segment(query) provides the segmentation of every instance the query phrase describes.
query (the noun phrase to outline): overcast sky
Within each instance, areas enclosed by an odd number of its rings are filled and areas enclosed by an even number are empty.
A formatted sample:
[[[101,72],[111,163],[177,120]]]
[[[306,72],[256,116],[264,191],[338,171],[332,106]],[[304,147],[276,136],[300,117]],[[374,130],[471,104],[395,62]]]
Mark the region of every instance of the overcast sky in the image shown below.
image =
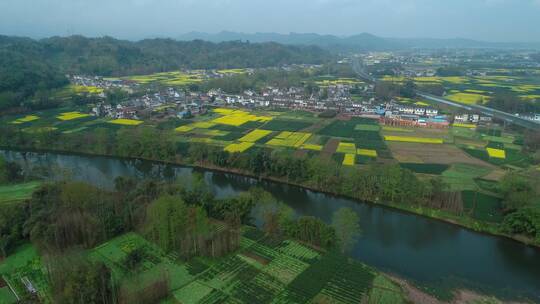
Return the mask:
[[[127,39],[136,39],[152,37],[174,37],[186,32],[197,31],[214,33],[225,30],[243,32],[314,33],[348,35],[366,32],[386,37],[467,38],[491,41],[511,41],[540,42],[540,0],[0,0],[0,34],[38,37],[78,34],[93,36],[107,35]]]

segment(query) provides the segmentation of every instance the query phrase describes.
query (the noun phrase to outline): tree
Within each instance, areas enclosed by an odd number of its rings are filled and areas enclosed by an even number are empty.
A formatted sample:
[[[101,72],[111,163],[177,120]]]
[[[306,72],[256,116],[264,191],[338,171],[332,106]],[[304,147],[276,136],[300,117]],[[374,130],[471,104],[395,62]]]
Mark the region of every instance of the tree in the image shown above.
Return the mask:
[[[284,228],[285,236],[292,238],[318,246],[325,248],[332,248],[336,242],[336,234],[333,228],[317,218],[309,216],[303,216],[294,221],[290,221]]]
[[[333,214],[332,222],[332,226],[335,230],[342,252],[345,252],[351,250],[358,240],[361,233],[358,214],[350,208],[341,208]]]
[[[382,100],[384,101],[388,101],[397,96],[399,92],[399,85],[391,82],[385,81],[380,81],[376,83],[375,88],[375,94],[377,98]]]
[[[399,90],[399,94],[403,97],[408,98],[415,98],[416,96],[416,85],[414,81],[410,79],[409,79],[401,86]]]
[[[102,262],[96,261],[91,261],[83,254],[74,252],[63,255],[46,257],[46,266],[48,271],[51,289],[54,303],[67,304],[112,304],[116,302],[111,270]]]
[[[188,216],[187,207],[181,197],[167,195],[159,198],[150,204],[147,209],[147,229],[149,237],[165,251],[169,252],[182,249],[181,248],[182,239],[185,233]]]
[[[11,205],[3,205],[0,209],[0,259],[6,257],[14,251],[26,238],[24,231],[24,224],[28,216],[23,205],[15,204]]]
[[[534,192],[530,183],[527,179],[515,173],[509,173],[500,181],[500,190],[503,196],[503,203],[506,210],[510,211],[519,209],[529,205],[535,196]]]

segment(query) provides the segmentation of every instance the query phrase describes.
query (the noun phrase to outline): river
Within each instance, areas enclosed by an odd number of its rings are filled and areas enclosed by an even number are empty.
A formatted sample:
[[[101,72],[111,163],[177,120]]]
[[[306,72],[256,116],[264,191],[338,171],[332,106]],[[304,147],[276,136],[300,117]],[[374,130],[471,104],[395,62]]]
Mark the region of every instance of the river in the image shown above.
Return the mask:
[[[325,221],[330,221],[333,212],[342,207],[350,207],[359,214],[361,221],[362,237],[352,251],[351,256],[374,267],[431,288],[465,288],[477,290],[502,297],[516,299],[524,297],[540,303],[540,250],[505,238],[476,233],[450,224],[380,206],[332,196],[311,191],[298,187],[273,182],[259,181],[248,177],[139,160],[129,160],[106,157],[69,155],[49,153],[25,153],[0,150],[0,154],[10,161],[16,161],[26,167],[42,167],[51,172],[54,178],[69,177],[77,180],[86,181],[101,187],[110,188],[114,179],[119,176],[129,176],[139,178],[155,178],[174,179],[180,177],[190,177],[194,171],[202,173],[206,181],[217,196],[221,198],[234,195],[255,185],[263,188],[295,210],[298,215],[310,215],[318,217]]]

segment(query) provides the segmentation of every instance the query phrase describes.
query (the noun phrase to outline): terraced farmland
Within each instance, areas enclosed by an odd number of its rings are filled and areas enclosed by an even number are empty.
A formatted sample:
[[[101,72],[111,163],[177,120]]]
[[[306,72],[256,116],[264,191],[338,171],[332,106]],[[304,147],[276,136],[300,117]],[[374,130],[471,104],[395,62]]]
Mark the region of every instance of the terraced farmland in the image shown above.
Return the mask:
[[[379,277],[373,269],[339,254],[321,252],[294,241],[267,242],[263,234],[252,228],[246,228],[240,249],[232,255],[210,261],[198,258],[185,262],[163,252],[153,244],[134,233],[128,233],[107,242],[87,252],[91,259],[102,261],[112,270],[114,279],[124,293],[139,290],[166,275],[169,279],[169,298],[164,303],[175,302],[196,304],[229,303],[307,303],[323,299],[332,303],[353,303],[381,296],[374,288],[379,288],[384,277]],[[18,292],[20,297],[26,293],[20,277],[26,276],[37,289],[41,299],[50,304],[45,271],[42,267],[39,255],[32,246],[24,246],[14,255],[0,264],[0,273]],[[136,250],[142,253],[142,261],[135,272],[125,266],[126,255]],[[6,304],[16,303],[16,298],[10,291],[0,287],[0,300]],[[384,282],[394,289],[395,297],[403,295],[401,289],[390,282]]]

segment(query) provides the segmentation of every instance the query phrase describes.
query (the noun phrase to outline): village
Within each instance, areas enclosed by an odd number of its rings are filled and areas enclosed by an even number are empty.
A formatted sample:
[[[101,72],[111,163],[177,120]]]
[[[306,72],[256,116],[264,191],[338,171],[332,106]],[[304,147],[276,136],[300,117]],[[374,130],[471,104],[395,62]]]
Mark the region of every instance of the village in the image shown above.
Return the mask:
[[[267,109],[282,109],[299,110],[337,115],[374,118],[379,119],[382,124],[397,126],[406,126],[436,128],[446,128],[454,122],[464,124],[480,124],[491,123],[492,118],[474,113],[459,113],[454,115],[442,113],[435,107],[423,102],[412,103],[396,98],[386,102],[376,99],[375,86],[371,84],[330,84],[326,87],[323,94],[319,93],[307,94],[305,88],[299,87],[282,88],[267,86],[260,91],[252,90],[246,90],[241,94],[230,94],[219,88],[211,89],[206,92],[192,91],[172,87],[144,88],[137,82],[116,79],[110,80],[100,77],[94,77],[77,75],[69,77],[72,83],[79,86],[100,88],[99,101],[91,109],[91,115],[116,119],[166,119],[171,117],[188,118],[206,113],[209,106],[225,106],[248,109],[262,108]],[[105,91],[112,89],[119,89],[131,94],[129,99],[116,104],[107,101]],[[224,77],[224,74],[210,73],[214,77]]]

